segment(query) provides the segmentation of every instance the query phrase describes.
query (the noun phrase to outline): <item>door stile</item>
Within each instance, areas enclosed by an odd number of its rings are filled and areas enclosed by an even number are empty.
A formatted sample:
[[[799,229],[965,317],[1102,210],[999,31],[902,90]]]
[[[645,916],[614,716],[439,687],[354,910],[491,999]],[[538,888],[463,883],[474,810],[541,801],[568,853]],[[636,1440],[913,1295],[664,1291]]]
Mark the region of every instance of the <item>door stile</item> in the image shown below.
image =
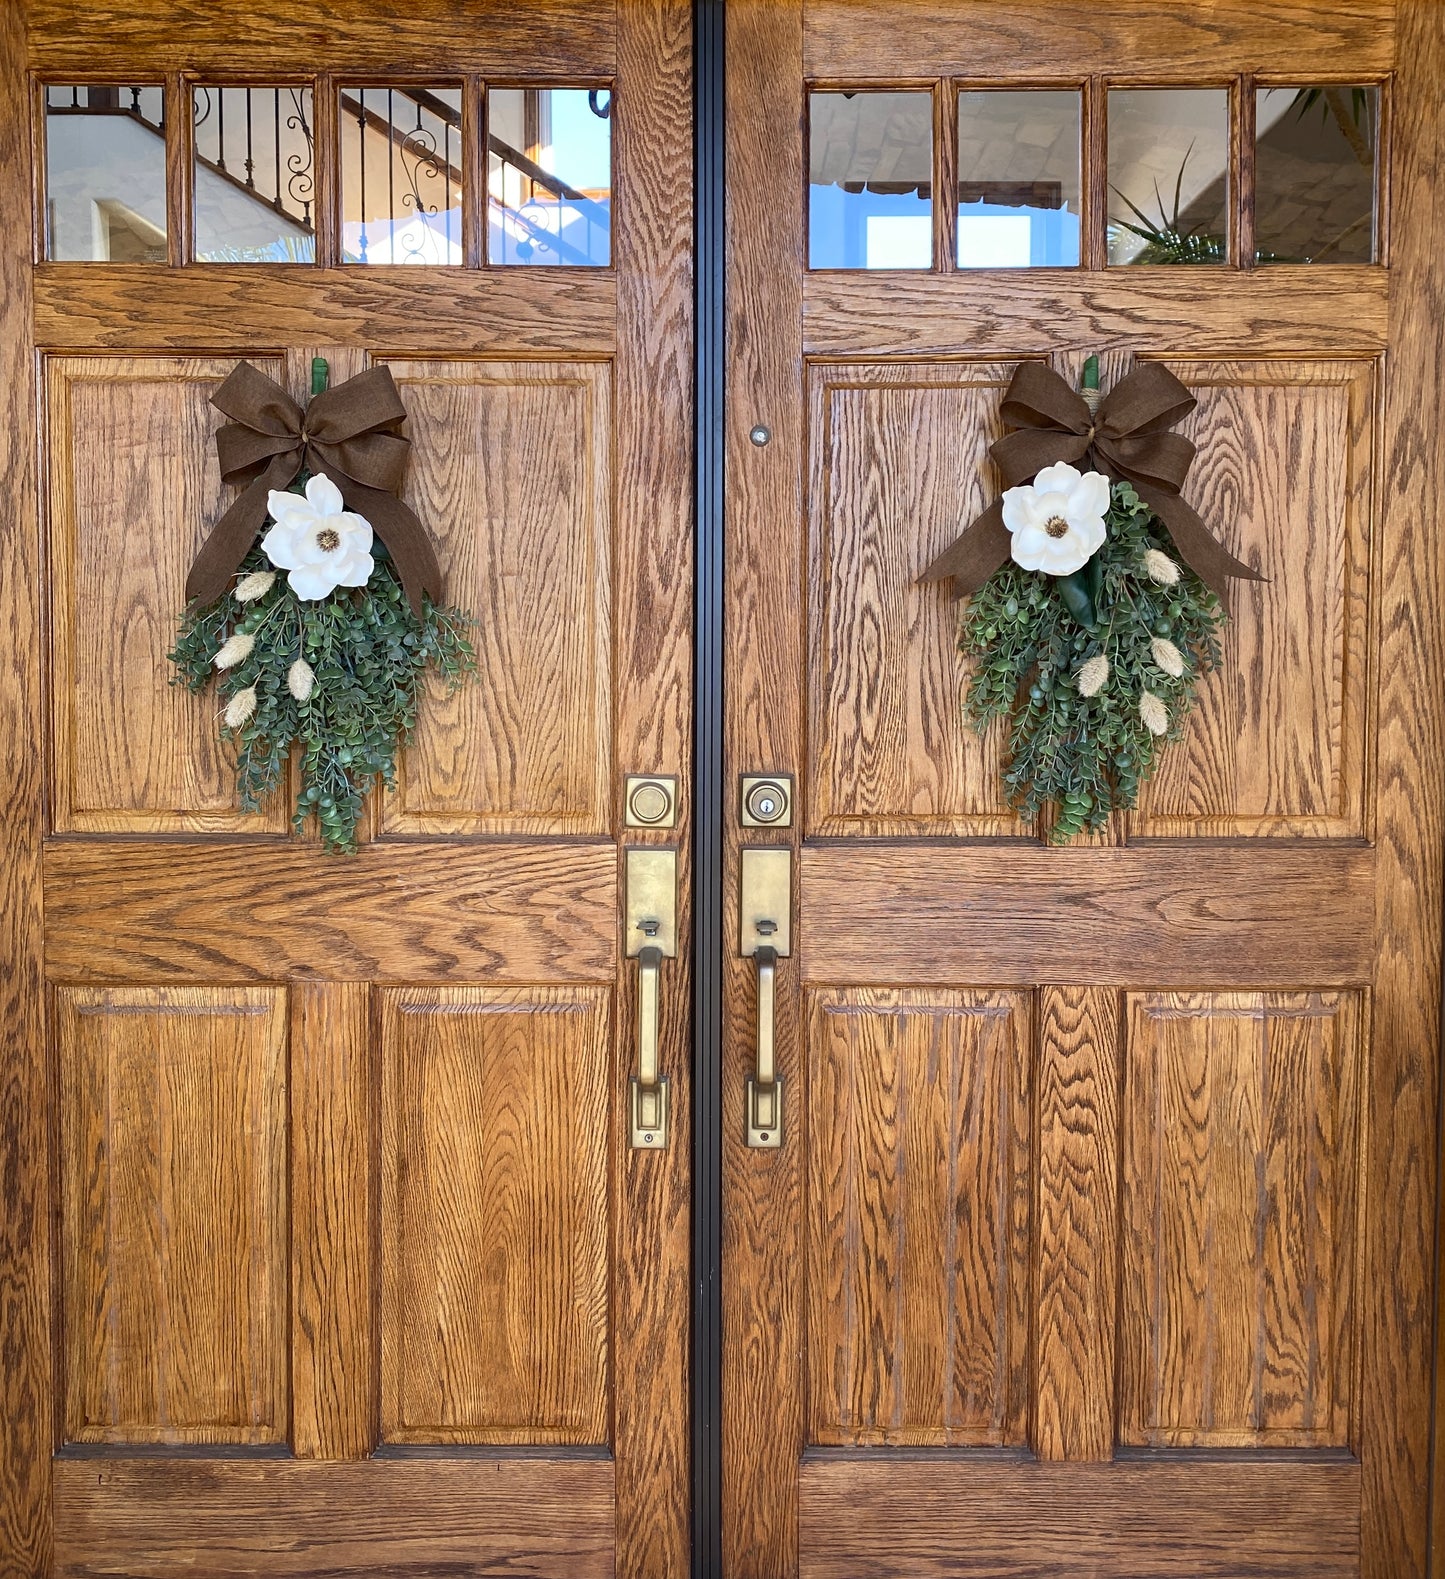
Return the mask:
[[[41,571],[36,486],[31,227],[23,218],[31,201],[31,105],[28,98],[25,20],[19,5],[0,12],[0,198],[11,219],[0,242],[0,465],[7,482],[0,522],[0,724],[6,742],[0,776],[0,1043],[0,1349],[0,1547],[21,1572],[42,1573],[51,1558],[50,1462],[52,1443],[50,1178],[46,1168],[48,1087],[41,945],[41,844],[44,798],[41,734]]]
[[[728,639],[724,888],[723,1246],[724,1270],[723,1470],[724,1571],[754,1579],[793,1573],[797,1546],[797,1465],[803,1437],[802,1400],[793,1383],[803,1344],[803,1315],[793,1272],[802,1257],[803,1167],[800,970],[798,958],[780,960],[777,975],[777,1058],[786,1094],[781,1146],[754,1150],[744,1143],[745,1077],[750,1073],[758,988],[755,962],[739,957],[738,891],[741,847],[781,843],[792,849],[795,879],[802,831],[796,814],[791,833],[740,829],[736,797],[742,773],[792,772],[803,759],[804,629],[792,595],[803,561],[803,450],[802,277],[807,183],[803,144],[803,7],[769,0],[730,0],[727,7],[728,347],[726,446],[728,574],[726,609]]]
[[[617,1471],[617,1572],[621,1575],[684,1574],[689,1562],[689,1342],[685,1320],[690,1298],[691,1206],[687,1140],[692,1120],[690,959],[693,819],[686,774],[693,748],[692,380],[693,376],[692,18],[689,0],[629,0],[617,8],[617,68],[625,90],[615,101],[615,240],[618,294],[615,362],[617,629],[639,635],[620,644],[617,666],[614,816],[621,825],[621,783],[626,774],[678,774],[678,824],[667,830],[624,829],[619,845],[618,895],[624,894],[625,847],[652,844],[676,847],[680,922],[676,953],[661,972],[660,1038],[670,1090],[670,1147],[660,1154],[628,1147],[626,1122],[617,1122],[617,1255],[614,1273],[614,1453]],[[636,968],[620,947],[614,1103],[625,1102],[637,1044]]]
[[[1435,174],[1445,153],[1445,118],[1439,109],[1445,47],[1438,7],[1425,0],[1401,0],[1387,189],[1394,233],[1391,245],[1391,375],[1387,393],[1381,521],[1377,738],[1382,766],[1376,809],[1378,963],[1374,979],[1373,1046],[1367,1081],[1370,1149],[1365,1176],[1368,1254],[1363,1321],[1362,1456],[1363,1470],[1362,1549],[1368,1579],[1425,1572],[1430,1465],[1430,1357],[1424,1334],[1438,1273],[1427,1204],[1436,1198],[1442,899],[1445,828],[1445,646],[1438,613],[1445,604],[1445,564],[1439,502],[1444,470],[1439,424],[1445,407],[1445,270],[1438,250],[1445,205]]]

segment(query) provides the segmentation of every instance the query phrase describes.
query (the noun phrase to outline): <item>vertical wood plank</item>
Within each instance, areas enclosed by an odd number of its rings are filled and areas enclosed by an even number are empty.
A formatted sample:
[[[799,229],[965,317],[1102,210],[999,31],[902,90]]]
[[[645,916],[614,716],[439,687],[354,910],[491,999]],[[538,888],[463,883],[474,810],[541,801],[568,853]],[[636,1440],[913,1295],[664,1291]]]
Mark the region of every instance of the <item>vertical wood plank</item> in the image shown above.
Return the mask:
[[[802,0],[730,0],[726,7],[728,216],[727,531],[728,554],[725,760],[730,783],[742,772],[801,772],[803,736],[803,517],[802,288],[805,202]],[[724,971],[724,1232],[723,1489],[725,1570],[754,1579],[793,1573],[797,1546],[797,1466],[803,1434],[800,1279],[804,1088],[800,1054],[801,1014],[796,960],[782,961],[778,972],[776,1041],[779,1071],[785,1083],[782,1145],[776,1150],[750,1150],[743,1144],[744,1081],[753,1057],[757,970],[738,956],[737,906],[728,906]],[[736,892],[741,829],[728,817],[723,891]],[[767,444],[755,446],[748,435],[756,425],[770,430]]]
[[[164,115],[166,125],[167,247],[168,261],[172,266],[185,264],[193,257],[194,197],[193,167],[194,125],[191,83],[181,72],[166,73]]]
[[[650,835],[628,830],[628,842],[678,846],[679,949],[661,973],[661,1065],[670,1082],[671,1143],[664,1154],[630,1149],[623,1115],[636,1046],[636,967],[626,963],[619,974],[613,1071],[616,1202],[614,1296],[615,1370],[613,1427],[617,1474],[616,1572],[631,1579],[686,1570],[690,1543],[689,1338],[691,1239],[690,1131],[691,924],[685,896],[691,892],[692,812],[685,782],[692,760],[693,509],[692,504],[693,322],[692,12],[685,0],[624,0],[616,6],[618,88],[614,121],[614,253],[618,274],[615,376],[616,711],[612,824],[615,828],[624,774],[678,774],[681,804],[676,828]]]
[[[1103,1461],[1113,1458],[1115,1423],[1115,1340],[1118,1277],[1119,1005],[1117,993],[1106,989],[1067,987],[1042,990],[1037,1075],[1037,1209],[1035,1226],[1036,1384],[1034,1450],[1041,1459]]]
[[[1445,268],[1438,241],[1445,228],[1445,190],[1437,177],[1445,157],[1441,86],[1445,78],[1445,30],[1432,0],[1400,0],[1389,181],[1391,213],[1399,222],[1391,243],[1391,381],[1386,417],[1380,561],[1378,751],[1386,770],[1377,798],[1377,959],[1369,1104],[1363,1380],[1363,1574],[1368,1579],[1424,1573],[1431,1466],[1429,1309],[1438,1287],[1427,1203],[1437,1199],[1442,877],[1442,837],[1445,833],[1445,648],[1438,611],[1445,603],[1445,554],[1442,550],[1440,418],[1445,402]]]
[[[298,1458],[360,1459],[373,1449],[376,1437],[374,1279],[372,1256],[375,1199],[376,1073],[368,984],[304,982],[293,986],[291,1003],[292,1291],[292,1378],[293,1450]]]
[[[14,1575],[42,1575],[49,1567],[51,1549],[50,1463],[53,1438],[50,1309],[50,1199],[42,953],[40,843],[43,829],[39,591],[42,585],[36,509],[31,230],[23,218],[31,199],[30,114],[24,10],[19,4],[0,7],[0,199],[10,218],[0,242],[0,465],[7,483],[0,501],[0,731],[10,746],[0,756],[0,1028],[0,1308],[0,1567]]]

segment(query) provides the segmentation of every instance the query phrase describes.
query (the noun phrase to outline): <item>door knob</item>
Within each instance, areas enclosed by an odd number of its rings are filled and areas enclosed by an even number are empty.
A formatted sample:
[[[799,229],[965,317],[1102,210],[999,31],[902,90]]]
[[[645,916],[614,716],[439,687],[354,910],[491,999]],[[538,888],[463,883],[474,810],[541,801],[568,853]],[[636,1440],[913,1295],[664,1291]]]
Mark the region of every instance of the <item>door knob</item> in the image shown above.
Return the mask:
[[[754,958],[757,966],[757,1027],[755,1068],[746,1081],[746,1142],[749,1147],[773,1150],[780,1145],[783,1114],[783,1083],[777,1072],[775,1022],[777,960],[790,954],[791,888],[791,850],[779,847],[745,849],[742,853],[740,940],[743,954]]]
[[[662,961],[676,954],[676,850],[641,848],[626,851],[626,954],[638,961],[637,1065],[629,1084],[629,1135],[632,1148],[658,1150],[668,1145],[669,1082],[660,1072],[660,976]]]

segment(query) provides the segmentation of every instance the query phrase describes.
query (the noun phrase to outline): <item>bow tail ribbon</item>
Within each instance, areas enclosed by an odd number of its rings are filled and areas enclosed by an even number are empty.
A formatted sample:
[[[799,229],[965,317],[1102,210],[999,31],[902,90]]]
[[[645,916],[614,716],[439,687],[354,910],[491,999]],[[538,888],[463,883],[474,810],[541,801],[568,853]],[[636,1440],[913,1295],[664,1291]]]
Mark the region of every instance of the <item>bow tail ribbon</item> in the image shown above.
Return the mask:
[[[388,492],[362,484],[317,457],[314,469],[328,476],[338,487],[348,508],[368,520],[394,561],[411,607],[418,618],[423,614],[422,593],[440,604],[442,592],[442,576],[435,552],[421,522],[407,505]]]
[[[216,523],[192,562],[185,586],[185,597],[208,605],[220,598],[250,548],[267,514],[269,492],[288,488],[302,468],[300,451],[292,450],[274,456],[263,472],[247,485]]]

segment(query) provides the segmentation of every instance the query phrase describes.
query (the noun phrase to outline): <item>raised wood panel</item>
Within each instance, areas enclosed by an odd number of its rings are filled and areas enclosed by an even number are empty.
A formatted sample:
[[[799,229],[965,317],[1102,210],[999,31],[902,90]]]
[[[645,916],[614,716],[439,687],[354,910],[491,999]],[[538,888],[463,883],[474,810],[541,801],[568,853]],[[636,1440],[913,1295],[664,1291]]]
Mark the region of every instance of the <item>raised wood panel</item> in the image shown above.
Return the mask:
[[[1188,497],[1229,548],[1265,573],[1268,581],[1232,587],[1221,669],[1202,684],[1182,742],[1164,753],[1132,822],[1133,835],[1208,836],[1268,835],[1361,836],[1366,832],[1369,592],[1375,434],[1374,363],[1252,361],[1172,364],[1200,400],[1198,410],[1179,427],[1200,450],[1188,481]]]
[[[1359,1115],[1363,1016],[1357,993],[1146,994],[1128,996],[1119,1439],[1138,1445],[1217,1447],[1346,1446],[1351,1441],[1361,1180]]]
[[[1268,1462],[1222,1459],[1105,1464],[1051,1464],[978,1456],[813,1453],[801,1464],[800,1579],[1058,1579],[1062,1575],[1114,1579],[1359,1579],[1361,1466],[1343,1455]]]
[[[610,993],[606,988],[399,989],[382,992],[381,1435],[391,1443],[606,1443],[610,1437],[610,1121],[620,1106],[610,1074]]]
[[[803,277],[804,345],[811,356],[1045,355],[1055,351],[1130,349],[1155,356],[1324,355],[1379,353],[1388,341],[1389,275],[1382,267],[1312,266],[1305,282],[1296,269],[1281,267],[1248,271],[1138,267],[1109,270],[965,271],[950,274],[821,272]]]
[[[231,266],[204,263],[167,271],[148,264],[47,263],[34,270],[36,342],[54,350],[214,350],[255,349],[321,342],[358,348],[386,347],[393,351],[606,356],[614,350],[617,279],[608,271],[559,269],[475,270],[377,266],[336,268]]]
[[[197,844],[55,842],[46,850],[46,963],[52,979],[150,982],[319,980],[450,981],[612,981],[617,955],[617,856],[613,844],[375,844],[344,861],[283,846],[216,847]]]
[[[428,526],[447,577],[447,598],[474,613],[479,676],[449,696],[433,681],[413,742],[398,764],[397,790],[384,804],[384,827],[396,833],[602,833],[610,825],[612,672],[611,433],[610,371],[606,364],[392,361],[391,366],[408,407],[413,448],[405,496]]]
[[[273,1460],[60,1459],[55,1463],[55,1579],[197,1579],[315,1579],[321,1575],[366,1579],[457,1579],[504,1574],[517,1579],[613,1579],[614,1465],[602,1454],[561,1458],[380,1458],[355,1464]]]
[[[1145,960],[1153,983],[1163,986],[1290,986],[1305,981],[1358,984],[1369,981],[1374,962],[1375,856],[1369,849],[1342,845],[1229,847],[1202,844],[1075,850],[1020,846],[806,847],[801,853],[801,948],[803,979],[818,984],[881,978],[905,986],[979,978],[1000,984],[1134,985]]]
[[[287,1083],[285,991],[274,988],[59,988],[56,994],[56,1033],[59,1046],[65,1439],[93,1443],[263,1443],[283,1441],[288,1427],[286,1341]]]
[[[91,5],[82,0],[36,0],[27,10],[31,66],[70,81],[66,73],[168,68],[222,74],[330,69],[449,77],[466,70],[533,80],[553,77],[606,79],[614,68],[615,9],[577,0],[485,7],[483,27],[445,0],[375,0],[363,8],[328,0],[299,11],[280,0],[265,0],[247,9],[244,26],[238,26],[235,14],[201,0],[161,0],[157,3]]]
[[[918,582],[919,574],[987,503],[994,484],[987,446],[1003,432],[997,409],[1014,364],[813,365],[809,370],[810,513],[809,584],[810,615],[808,829],[823,835],[1027,834],[999,789],[999,731],[981,738],[959,720],[966,672],[957,652],[957,608],[939,587]]]
[[[1028,994],[852,988],[814,992],[809,1001],[808,1112],[810,1180],[807,1271],[809,1440],[829,1445],[995,1445],[1020,1443],[1028,1404],[1029,1074],[1033,1008]]]
[[[221,479],[212,435],[222,419],[209,404],[209,396],[235,364],[235,358],[139,357],[55,358],[45,363],[51,571],[51,709],[55,830],[63,832],[285,832],[289,814],[282,795],[258,815],[239,812],[229,751],[218,738],[215,700],[174,686],[167,654],[174,644],[190,560],[231,496]],[[260,357],[256,365],[273,377],[285,377],[280,359]]]
[[[1223,75],[1244,71],[1288,73],[1293,81],[1337,74],[1344,59],[1360,81],[1389,72],[1394,62],[1394,19],[1391,7],[1357,0],[1217,0],[1205,7],[1162,7],[1152,0],[1049,0],[1043,23],[1038,3],[1016,0],[811,0],[806,9],[805,60],[808,76],[861,81],[899,77],[954,75],[976,80],[1037,79],[1042,75],[1073,82],[1090,73],[1126,74],[1130,82],[1157,73],[1169,82],[1218,81]]]

